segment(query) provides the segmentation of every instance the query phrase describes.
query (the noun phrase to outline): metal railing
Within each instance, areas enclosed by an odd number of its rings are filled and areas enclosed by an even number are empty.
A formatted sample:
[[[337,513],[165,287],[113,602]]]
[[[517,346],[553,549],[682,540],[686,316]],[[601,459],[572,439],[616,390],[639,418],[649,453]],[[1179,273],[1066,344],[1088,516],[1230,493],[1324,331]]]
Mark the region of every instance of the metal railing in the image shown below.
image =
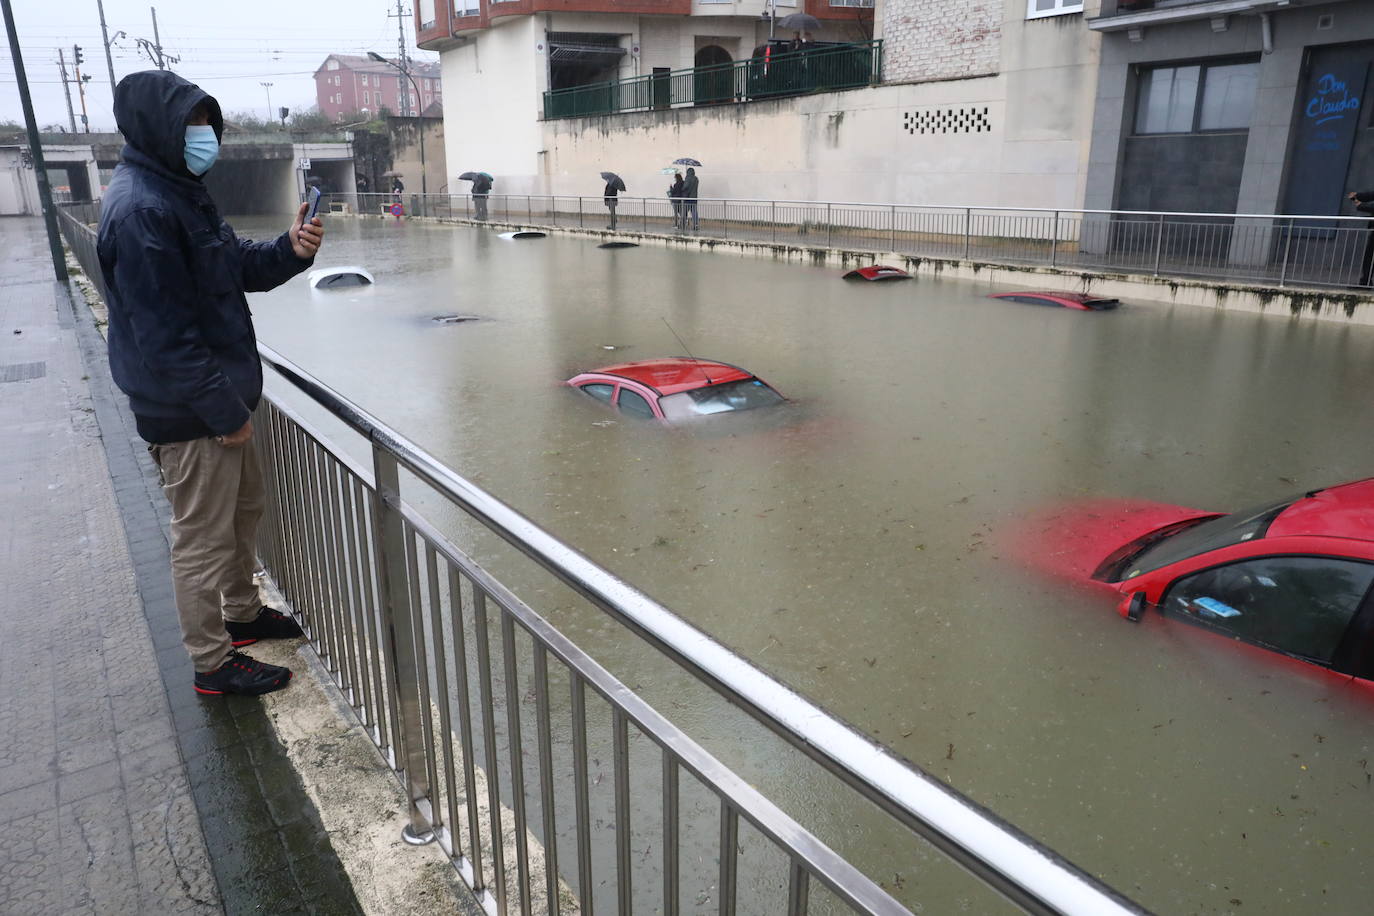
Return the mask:
[[[617,229],[628,232],[685,233],[705,238],[732,239],[802,247],[892,253],[913,258],[932,258],[1144,275],[1191,277],[1287,286],[1370,288],[1370,268],[1374,261],[1374,220],[1364,217],[1052,209],[703,198],[679,207],[665,197],[619,196],[617,210]],[[488,220],[531,226],[608,229],[609,215],[602,197],[491,194],[485,202]],[[468,195],[410,195],[406,213],[446,219],[477,219],[475,203]]]
[[[716,65],[711,65],[549,91],[544,92],[544,114],[545,120],[700,105],[732,104],[802,94],[854,88],[875,84],[880,80],[882,40],[846,44],[817,46],[802,50],[793,50]]]
[[[694,677],[821,766],[836,788],[852,788],[913,842],[920,837],[1028,913],[1132,914],[1141,910],[969,800],[806,699],[525,518],[261,343],[259,353],[291,396],[265,398],[254,426],[268,484],[268,508],[259,536],[259,553],[300,620],[314,649],[364,727],[396,770],[409,800],[406,837],[415,843],[436,839],[488,912],[593,912],[599,882],[613,881],[616,912],[678,911],[684,879],[713,868],[717,912],[736,913],[747,824],[780,853],[782,874],[765,879],[786,887],[786,913],[807,913],[814,880],[854,911],[872,914],[908,913],[899,902],[710,753],[577,646],[402,498],[402,486],[457,511],[475,530],[498,537],[594,607],[622,623]],[[61,229],[89,276],[100,275],[90,226],[64,210]],[[704,829],[682,804],[687,779],[715,797],[717,814]],[[661,848],[653,863],[631,846],[632,830],[647,823],[656,828]],[[613,762],[611,799],[594,796],[591,771],[605,753]],[[298,408],[306,406],[356,441],[343,449]],[[647,800],[631,773],[656,773],[657,791]],[[558,836],[572,822],[566,865]],[[683,857],[687,843],[704,853]]]

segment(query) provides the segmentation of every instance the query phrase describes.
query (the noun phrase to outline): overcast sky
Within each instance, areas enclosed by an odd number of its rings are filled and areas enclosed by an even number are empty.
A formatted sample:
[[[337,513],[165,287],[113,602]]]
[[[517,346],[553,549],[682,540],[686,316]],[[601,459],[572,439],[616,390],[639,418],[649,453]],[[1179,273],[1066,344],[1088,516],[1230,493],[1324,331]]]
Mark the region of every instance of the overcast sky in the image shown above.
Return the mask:
[[[245,111],[267,117],[269,91],[273,114],[282,105],[297,111],[315,104],[313,74],[330,52],[362,54],[371,49],[392,58],[399,50],[395,0],[329,0],[298,4],[279,0],[243,0],[215,5],[187,0],[164,0],[156,4],[158,29],[164,53],[181,59],[171,68],[216,96],[226,114]],[[81,73],[92,77],[86,84],[86,104],[92,130],[114,130],[109,73],[103,50],[97,0],[11,0],[38,125],[70,125],[58,67],[58,48],[65,50],[69,78],[72,74],[72,45],[81,45],[84,60]],[[130,72],[154,67],[135,39],[153,40],[151,8],[146,0],[103,0],[116,82]],[[3,42],[0,67],[0,119],[24,123],[8,42]],[[437,55],[415,49],[413,17],[406,15],[404,25],[408,53],[420,60],[437,60]],[[81,110],[76,86],[70,88],[79,131]],[[412,10],[411,0],[404,0],[403,8]]]

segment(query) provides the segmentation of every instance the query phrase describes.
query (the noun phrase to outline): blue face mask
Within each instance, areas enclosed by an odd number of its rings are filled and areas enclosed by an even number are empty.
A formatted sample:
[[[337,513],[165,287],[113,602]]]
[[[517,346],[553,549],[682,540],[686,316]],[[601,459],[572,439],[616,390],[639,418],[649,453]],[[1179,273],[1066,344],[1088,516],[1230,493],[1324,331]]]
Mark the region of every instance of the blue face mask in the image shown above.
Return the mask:
[[[208,125],[187,125],[185,131],[185,145],[184,156],[187,167],[192,174],[199,176],[207,172],[216,161],[219,150],[219,144],[213,127]]]

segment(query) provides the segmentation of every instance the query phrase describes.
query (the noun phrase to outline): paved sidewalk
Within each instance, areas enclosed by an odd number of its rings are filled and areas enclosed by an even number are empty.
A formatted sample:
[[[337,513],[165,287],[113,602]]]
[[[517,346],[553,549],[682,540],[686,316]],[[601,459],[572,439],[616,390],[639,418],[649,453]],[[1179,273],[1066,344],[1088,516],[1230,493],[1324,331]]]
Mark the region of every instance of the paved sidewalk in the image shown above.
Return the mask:
[[[0,219],[0,225],[0,444],[0,583],[0,914],[361,913],[315,811],[257,699],[200,697],[192,691],[189,661],[180,645],[167,563],[166,508],[124,402],[109,380],[102,342],[87,310],[74,311],[66,288],[54,282],[41,219]]]

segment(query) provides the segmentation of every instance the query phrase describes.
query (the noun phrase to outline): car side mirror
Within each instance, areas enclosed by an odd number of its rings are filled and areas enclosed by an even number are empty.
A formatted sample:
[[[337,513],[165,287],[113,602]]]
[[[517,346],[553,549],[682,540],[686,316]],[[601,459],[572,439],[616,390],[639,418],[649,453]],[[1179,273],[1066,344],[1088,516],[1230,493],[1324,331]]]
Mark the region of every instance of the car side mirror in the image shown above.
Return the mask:
[[[1144,590],[1130,593],[1123,598],[1119,606],[1119,611],[1123,617],[1132,622],[1139,622],[1145,611],[1148,603]]]
[[[1145,617],[1145,608],[1150,606],[1150,602],[1145,597],[1144,591],[1130,593],[1121,599],[1121,603],[1117,605],[1117,613],[1132,623],[1140,623],[1140,618]]]

